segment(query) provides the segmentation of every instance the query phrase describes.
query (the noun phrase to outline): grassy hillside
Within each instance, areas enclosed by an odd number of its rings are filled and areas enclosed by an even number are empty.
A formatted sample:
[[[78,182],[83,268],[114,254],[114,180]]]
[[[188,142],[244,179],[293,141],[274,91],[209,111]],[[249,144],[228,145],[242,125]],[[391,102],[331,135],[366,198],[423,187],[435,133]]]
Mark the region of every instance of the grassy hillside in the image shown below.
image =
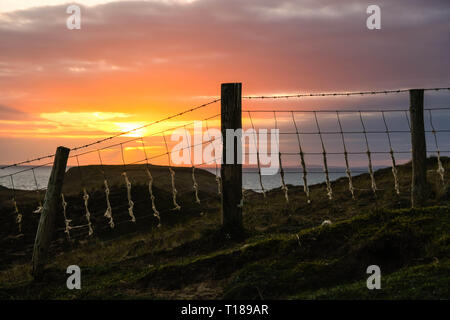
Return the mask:
[[[333,183],[335,198],[328,201],[323,183],[312,187],[312,203],[308,205],[301,187],[289,187],[290,202],[286,204],[281,190],[270,191],[265,199],[261,194],[246,191],[244,206],[244,220],[247,231],[245,235],[235,238],[221,232],[218,196],[214,197],[214,185],[201,196],[211,198],[195,208],[190,192],[180,199],[184,212],[168,211],[163,217],[163,227],[155,228],[155,221],[137,218],[139,223],[120,230],[104,230],[88,240],[83,232],[81,238],[54,249],[52,261],[42,282],[33,282],[29,274],[30,266],[27,260],[4,264],[0,272],[0,298],[65,299],[113,298],[122,299],[146,298],[153,299],[218,299],[222,298],[241,299],[381,299],[450,299],[450,226],[449,187],[441,185],[435,172],[435,159],[429,159],[429,179],[430,183],[429,208],[409,210],[409,197],[410,167],[406,165],[399,168],[401,195],[394,194],[391,169],[380,170],[375,174],[379,190],[375,197],[371,191],[368,174],[355,177],[357,200],[351,198],[346,179],[341,179]],[[82,290],[68,291],[65,286],[67,265],[78,264],[82,270]],[[382,290],[367,290],[366,285],[366,267],[373,264],[379,265],[382,273]],[[95,225],[105,224],[100,191],[98,195],[98,218]],[[162,187],[157,195],[170,206],[170,193]],[[136,199],[145,196],[146,187],[137,185],[134,189]],[[321,226],[324,219],[332,220],[332,224]],[[123,195],[123,188],[117,187],[117,196]],[[449,173],[449,161],[445,158],[444,165]],[[142,210],[148,213],[149,208],[142,205]],[[126,221],[126,206],[122,209]]]
[[[122,236],[126,234],[147,232],[158,225],[158,221],[153,215],[148,187],[148,177],[145,171],[146,165],[127,166],[127,173],[132,185],[131,196],[134,203],[134,214],[139,222],[134,224],[129,222],[127,191],[124,183],[123,166],[104,166],[111,190],[110,199],[115,225],[114,229],[110,228],[104,215],[106,208],[106,198],[103,184],[104,178],[99,166],[92,166],[82,167],[82,172],[84,184],[89,193],[89,209],[94,230],[94,237],[87,237],[87,227],[71,230],[71,241],[67,241],[64,231],[65,227],[62,205],[56,218],[57,229],[52,246],[52,254],[57,254],[62,251],[76,247],[92,238],[105,240]],[[177,202],[181,205],[181,211],[173,211],[171,183],[168,167],[160,166],[150,166],[154,178],[153,189],[157,208],[161,214],[162,221],[165,226],[172,226],[176,224],[182,224],[193,216],[199,216],[212,211],[217,212],[219,201],[215,176],[204,170],[196,170],[196,178],[199,184],[199,197],[205,200],[200,204],[196,204],[193,191],[192,168],[174,168],[176,175]],[[32,213],[39,205],[38,198],[35,192],[16,190],[16,196],[19,212],[23,215],[22,224],[22,232],[19,233],[12,200],[12,191],[4,187],[0,192],[0,257],[0,269],[19,261],[25,262],[31,259],[32,248],[39,218],[38,214]],[[78,168],[70,168],[66,174],[63,190],[67,204],[67,217],[71,220],[71,226],[79,226],[86,225],[85,210],[81,183]]]

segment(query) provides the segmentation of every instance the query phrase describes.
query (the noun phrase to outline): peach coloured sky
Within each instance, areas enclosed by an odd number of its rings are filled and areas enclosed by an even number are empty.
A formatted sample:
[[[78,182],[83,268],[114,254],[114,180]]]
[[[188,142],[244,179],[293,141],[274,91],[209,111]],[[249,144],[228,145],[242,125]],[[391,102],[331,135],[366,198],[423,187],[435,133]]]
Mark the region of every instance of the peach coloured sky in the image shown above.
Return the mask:
[[[377,1],[382,11],[382,30],[368,31],[365,23],[367,2],[351,0],[340,1],[322,0],[287,1],[273,0],[171,0],[131,1],[85,0],[76,2],[82,7],[82,30],[67,30],[66,25],[68,2],[63,0],[2,0],[0,6],[0,163],[9,163],[53,152],[57,145],[75,146],[150,122],[216,98],[222,82],[243,82],[245,95],[309,92],[349,91],[444,86],[450,83],[450,67],[448,57],[450,46],[450,2],[442,0]],[[364,103],[360,100],[316,100],[294,101],[295,108],[311,108],[319,106],[338,107]],[[155,129],[167,128],[218,113],[218,105]],[[384,100],[364,101],[366,105],[408,104],[404,97]],[[448,104],[448,99],[438,102]]]

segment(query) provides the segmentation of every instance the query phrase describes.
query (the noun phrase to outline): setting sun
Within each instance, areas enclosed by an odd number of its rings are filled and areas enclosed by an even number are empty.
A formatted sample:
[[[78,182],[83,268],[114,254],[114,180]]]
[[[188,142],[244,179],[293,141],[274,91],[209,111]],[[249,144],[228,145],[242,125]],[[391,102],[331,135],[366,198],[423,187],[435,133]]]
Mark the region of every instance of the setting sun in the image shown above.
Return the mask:
[[[123,135],[125,137],[144,137],[147,132],[147,128],[137,129],[142,127],[147,123],[141,122],[142,123],[132,122],[115,122],[113,123],[112,124],[112,129],[111,127],[112,132],[123,132],[121,133],[130,132]]]

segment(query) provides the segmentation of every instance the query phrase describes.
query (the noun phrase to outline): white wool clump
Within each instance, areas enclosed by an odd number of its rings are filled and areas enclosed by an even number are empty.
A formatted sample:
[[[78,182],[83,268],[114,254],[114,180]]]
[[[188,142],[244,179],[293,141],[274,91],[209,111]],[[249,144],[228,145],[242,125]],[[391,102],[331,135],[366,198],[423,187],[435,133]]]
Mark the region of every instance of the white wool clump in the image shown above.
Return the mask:
[[[324,220],[321,225],[321,226],[330,225],[333,223],[329,220]]]
[[[136,222],[136,218],[135,218],[133,210],[134,206],[134,202],[132,201],[131,194],[131,188],[132,186],[130,180],[129,180],[126,172],[121,173],[124,177],[126,185],[127,191],[127,195],[129,207],[128,209],[130,217],[131,217],[131,222]]]

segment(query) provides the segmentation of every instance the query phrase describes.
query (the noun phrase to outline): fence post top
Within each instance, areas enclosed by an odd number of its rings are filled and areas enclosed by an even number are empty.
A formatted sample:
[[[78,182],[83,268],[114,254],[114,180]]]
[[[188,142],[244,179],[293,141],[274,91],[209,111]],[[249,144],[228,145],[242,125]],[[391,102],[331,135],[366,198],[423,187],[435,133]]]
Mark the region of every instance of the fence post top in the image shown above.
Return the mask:
[[[237,85],[242,86],[242,83],[240,82],[233,82],[231,83],[223,83],[220,85],[224,86],[228,86]]]
[[[64,152],[69,152],[70,150],[71,149],[64,146],[59,146],[58,145],[57,150],[66,151]]]

